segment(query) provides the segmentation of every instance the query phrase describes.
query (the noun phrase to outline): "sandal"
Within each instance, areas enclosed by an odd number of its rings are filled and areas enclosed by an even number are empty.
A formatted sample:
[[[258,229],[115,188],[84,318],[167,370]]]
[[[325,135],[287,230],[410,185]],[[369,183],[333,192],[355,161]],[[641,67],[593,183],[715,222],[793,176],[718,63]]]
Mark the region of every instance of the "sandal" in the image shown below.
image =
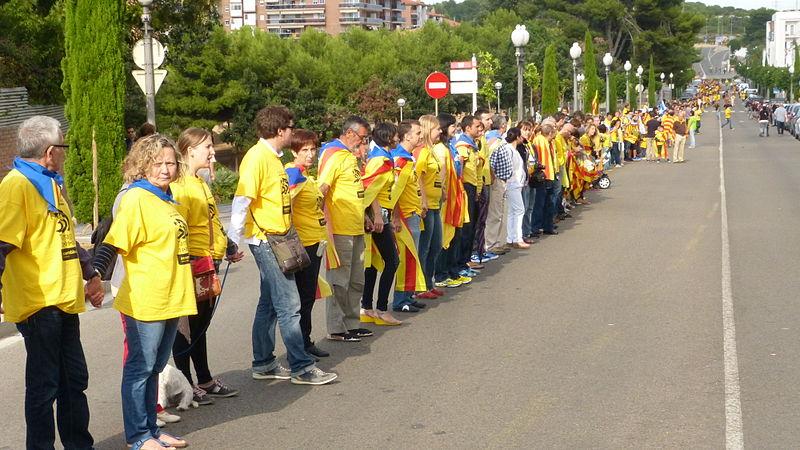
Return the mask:
[[[179,449],[188,447],[187,441],[179,437],[176,437],[166,433],[162,432],[157,439],[164,447],[173,448]]]
[[[129,444],[131,450],[175,450],[176,448],[165,444],[161,441],[157,439],[153,438],[145,438],[147,439],[142,439],[131,445]]]

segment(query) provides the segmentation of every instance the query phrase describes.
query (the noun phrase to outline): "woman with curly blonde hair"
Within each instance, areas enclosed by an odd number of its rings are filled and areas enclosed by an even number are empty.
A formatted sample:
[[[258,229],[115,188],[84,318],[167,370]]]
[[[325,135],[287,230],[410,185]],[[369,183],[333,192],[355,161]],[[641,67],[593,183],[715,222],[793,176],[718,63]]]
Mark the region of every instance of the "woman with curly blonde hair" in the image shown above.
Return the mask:
[[[95,255],[94,266],[100,273],[106,273],[120,254],[125,274],[114,302],[114,308],[121,312],[124,327],[126,344],[121,388],[123,417],[126,441],[135,450],[144,450],[187,447],[186,440],[160,432],[156,422],[156,399],[159,374],[167,364],[176,334],[179,317],[197,314],[192,276],[189,261],[188,224],[178,211],[170,190],[170,184],[184,173],[182,159],[173,142],[162,135],[154,134],[141,139],[134,144],[124,163],[124,179],[130,186],[121,198],[109,231]]]

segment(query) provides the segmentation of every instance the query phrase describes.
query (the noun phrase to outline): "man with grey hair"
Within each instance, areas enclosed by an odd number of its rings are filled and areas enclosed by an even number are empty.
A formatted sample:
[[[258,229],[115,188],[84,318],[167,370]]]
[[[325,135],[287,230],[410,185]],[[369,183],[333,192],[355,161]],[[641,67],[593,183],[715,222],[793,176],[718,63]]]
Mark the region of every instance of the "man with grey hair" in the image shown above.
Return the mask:
[[[501,254],[507,253],[509,248],[506,244],[506,220],[507,216],[506,207],[506,182],[511,176],[511,165],[512,158],[511,147],[507,145],[504,138],[507,128],[507,121],[506,117],[496,113],[492,119],[492,130],[485,134],[487,144],[489,148],[488,165],[490,169],[490,188],[488,208],[484,237],[486,250],[490,253]]]
[[[27,427],[26,448],[53,448],[55,437],[53,403],[57,405],[56,419],[63,447],[73,449],[87,449],[92,447],[93,439],[88,430],[89,410],[85,391],[88,385],[88,371],[80,339],[78,314],[85,311],[85,297],[96,307],[102,306],[103,292],[99,275],[92,267],[90,255],[76,243],[71,210],[64,194],[62,174],[67,150],[58,120],[43,116],[33,116],[19,126],[17,142],[19,156],[14,160],[13,169],[0,183],[0,238],[0,312],[4,309],[6,321],[15,323],[24,340],[27,353],[26,370],[25,414]]]
[[[369,138],[370,126],[362,117],[352,116],[345,120],[340,137],[323,145],[320,151],[318,171],[319,189],[323,196],[328,230],[334,242],[328,242],[326,264],[328,280],[333,289],[333,297],[326,301],[326,320],[329,340],[355,342],[373,334],[369,329],[360,328],[360,302],[364,285],[364,232],[381,232],[384,224],[380,213],[371,218],[365,214],[364,192],[358,160],[354,154]]]

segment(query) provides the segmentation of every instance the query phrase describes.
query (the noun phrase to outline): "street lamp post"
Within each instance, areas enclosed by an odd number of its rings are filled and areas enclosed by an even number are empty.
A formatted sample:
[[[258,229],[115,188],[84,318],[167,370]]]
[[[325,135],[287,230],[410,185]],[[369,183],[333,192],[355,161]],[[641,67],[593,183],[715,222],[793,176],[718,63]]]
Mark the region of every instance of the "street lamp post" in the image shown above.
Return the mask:
[[[625,71],[626,75],[626,103],[629,108],[631,100],[630,98],[629,79],[629,73],[632,67],[632,66],[629,60],[626,60],[623,67]]]
[[[579,45],[578,42],[574,42],[569,50],[570,56],[572,60],[573,72],[573,112],[578,110],[578,91],[577,68],[577,59],[582,55],[582,50]]]
[[[577,88],[578,96],[577,94],[578,101],[577,105],[581,110],[584,108],[583,101],[582,93],[583,91],[583,83],[585,79],[585,74],[581,73],[576,76],[576,77],[578,89]]]
[[[671,96],[671,100],[675,99],[674,98],[674,87],[673,78],[674,74],[671,72],[670,71],[669,77],[670,81],[669,86]]]
[[[611,111],[610,102],[610,90],[609,73],[610,67],[613,61],[613,58],[611,54],[607,52],[603,57],[602,61],[605,67],[606,83],[606,113],[609,113]]]
[[[661,84],[660,89],[660,94],[661,102],[665,101],[664,100],[664,87],[663,85],[665,77],[665,74],[662,72],[660,75]]]
[[[512,33],[511,36],[512,43],[516,49],[515,54],[517,61],[517,102],[518,116],[519,122],[523,120],[524,113],[523,100],[523,75],[524,53],[524,48],[529,42],[530,35],[525,26],[526,25],[516,25],[515,29]]]
[[[404,98],[400,98],[397,100],[397,104],[399,108],[400,114],[400,120],[402,123],[403,119],[403,109],[406,104],[406,100]]]
[[[502,88],[502,83],[498,81],[494,85],[494,87],[497,93],[497,112],[499,115],[500,111],[500,92]]]
[[[152,35],[150,7],[154,0],[137,0],[143,9],[141,18],[142,20],[144,34],[143,38],[144,42],[144,53],[145,63],[144,65],[145,75],[146,121],[155,127],[155,90],[154,69],[152,43]]]
[[[641,79],[643,72],[644,68],[640,65],[639,65],[636,70],[637,75],[638,79],[638,86],[642,86]],[[639,104],[636,109],[642,105],[642,94],[643,88],[642,90],[638,90],[639,94],[638,102]]]

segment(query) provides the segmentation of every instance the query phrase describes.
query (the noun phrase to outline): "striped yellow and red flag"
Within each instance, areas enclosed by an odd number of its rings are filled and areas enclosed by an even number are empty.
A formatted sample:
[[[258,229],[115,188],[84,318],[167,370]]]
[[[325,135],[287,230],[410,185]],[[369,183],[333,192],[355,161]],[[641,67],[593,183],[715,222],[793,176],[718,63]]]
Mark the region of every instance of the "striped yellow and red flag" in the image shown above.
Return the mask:
[[[326,172],[336,166],[335,162],[348,155],[350,150],[340,141],[337,139],[323,145],[320,150],[318,168],[319,178],[324,179]],[[328,238],[328,244],[325,251],[325,266],[327,270],[332,270],[340,267],[341,263],[335,248],[332,230],[332,221],[328,209],[330,208],[325,208],[326,229]]]
[[[317,287],[315,296],[315,300],[322,300],[333,295],[332,289],[330,285],[328,284],[326,279],[320,275],[318,275],[317,283]]]
[[[599,91],[595,91],[595,94],[591,104],[591,109],[592,115],[597,115],[599,112],[599,104],[598,99]]]
[[[399,258],[400,262],[396,274],[396,278],[395,289],[398,291],[411,292],[421,292],[426,290],[426,286],[425,277],[419,259],[416,247],[409,227],[406,218],[401,218],[401,226],[400,231],[395,234]]]
[[[464,188],[456,167],[454,158],[451,148],[448,152],[449,157],[445,158],[446,178],[445,182],[447,194],[446,200],[443,206],[444,214],[442,214],[443,234],[442,242],[443,248],[448,249],[455,234],[456,229],[462,227],[465,220],[464,214],[465,210],[465,193]]]

